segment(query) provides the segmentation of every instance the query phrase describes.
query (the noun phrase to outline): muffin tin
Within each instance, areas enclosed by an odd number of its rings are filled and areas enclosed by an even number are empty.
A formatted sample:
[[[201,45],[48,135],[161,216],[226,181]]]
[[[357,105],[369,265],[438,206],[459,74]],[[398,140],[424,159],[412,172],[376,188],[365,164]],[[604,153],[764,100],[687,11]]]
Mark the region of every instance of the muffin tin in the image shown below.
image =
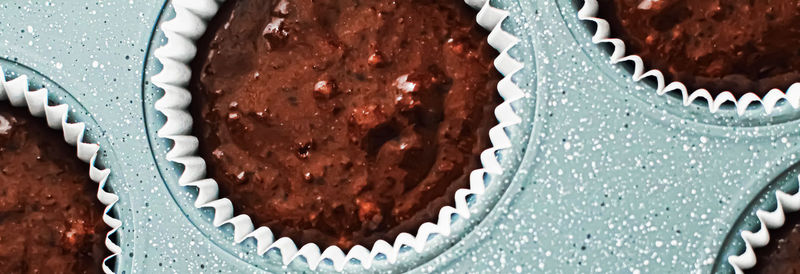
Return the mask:
[[[503,187],[474,202],[482,210],[453,229],[460,232],[432,239],[436,248],[419,253],[405,249],[395,265],[377,263],[370,271],[423,272],[437,271],[564,272],[732,272],[727,257],[745,251],[739,232],[759,228],[756,209],[775,209],[774,188],[795,193],[800,140],[800,112],[785,102],[779,102],[769,115],[762,107],[752,105],[739,114],[733,106],[723,104],[714,114],[699,100],[685,106],[682,98],[668,93],[659,97],[647,83],[634,82],[625,68],[609,63],[607,51],[591,42],[591,28],[576,16],[581,4],[570,0],[496,0],[491,5],[511,12],[502,27],[522,40],[508,52],[525,67],[512,78],[526,95],[513,105],[524,121],[508,131],[515,148],[502,156],[502,164],[507,173],[497,180]],[[166,42],[158,26],[175,14],[169,1],[117,1],[77,4],[73,1],[56,0],[0,4],[0,44],[3,49],[2,65],[7,74],[27,74],[33,83],[43,83],[60,98],[74,101],[76,119],[87,122],[88,136],[103,148],[102,163],[113,171],[107,183],[121,197],[116,207],[122,222],[117,239],[123,251],[116,261],[116,272],[304,272],[309,268],[301,259],[285,267],[274,250],[259,256],[251,239],[235,245],[231,226],[214,227],[211,211],[194,209],[194,192],[177,184],[180,168],[167,162],[164,156],[171,144],[155,135],[165,120],[153,107],[163,92],[150,83],[150,77],[162,70],[152,52]],[[333,271],[322,265],[319,270]]]

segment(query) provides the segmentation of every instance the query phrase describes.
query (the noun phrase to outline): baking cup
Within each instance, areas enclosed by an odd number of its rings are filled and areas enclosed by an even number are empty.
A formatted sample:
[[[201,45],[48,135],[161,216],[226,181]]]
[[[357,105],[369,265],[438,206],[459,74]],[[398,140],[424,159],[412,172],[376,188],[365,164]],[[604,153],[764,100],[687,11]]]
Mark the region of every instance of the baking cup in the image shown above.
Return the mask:
[[[668,92],[679,91],[685,107],[700,99],[705,99],[710,112],[714,113],[725,103],[730,102],[734,104],[738,114],[742,115],[751,104],[761,104],[766,113],[770,114],[781,100],[786,100],[793,108],[800,108],[800,82],[792,84],[785,93],[779,89],[772,89],[762,98],[753,92],[749,92],[743,95],[737,100],[731,92],[727,91],[721,93],[714,97],[706,90],[702,88],[689,92],[683,83],[676,81],[666,84],[663,74],[660,70],[652,69],[647,71],[640,56],[634,55],[625,55],[625,45],[622,40],[610,37],[610,30],[609,23],[604,19],[596,17],[599,7],[597,0],[584,0],[584,4],[578,12],[578,18],[585,21],[590,21],[596,23],[596,30],[592,38],[593,44],[608,43],[614,46],[610,59],[612,64],[630,61],[634,64],[632,79],[637,82],[649,77],[656,78],[656,93],[661,96]]]
[[[749,269],[755,266],[757,262],[754,248],[766,246],[770,240],[769,229],[777,229],[783,226],[786,220],[786,214],[800,210],[800,190],[794,194],[788,194],[778,189],[775,191],[776,203],[776,209],[772,211],[768,211],[760,209],[755,212],[760,224],[758,231],[743,230],[740,235],[745,245],[745,249],[743,253],[739,255],[734,255],[727,258],[728,262],[737,274],[743,273],[743,269]],[[800,175],[796,183],[800,184]]]
[[[158,132],[158,137],[172,140],[174,145],[166,156],[167,160],[182,165],[184,169],[178,180],[179,185],[199,188],[194,205],[198,208],[214,208],[213,225],[217,227],[227,224],[233,225],[234,242],[239,243],[249,238],[255,238],[257,251],[260,256],[272,249],[279,250],[285,265],[300,257],[304,257],[312,271],[324,260],[330,260],[336,270],[341,271],[351,259],[357,259],[364,268],[369,268],[381,253],[391,263],[396,262],[402,247],[407,246],[419,252],[423,250],[430,236],[435,234],[450,235],[454,213],[461,218],[470,218],[469,206],[466,197],[482,195],[486,188],[485,175],[501,175],[503,170],[496,156],[497,151],[509,148],[513,145],[503,129],[521,122],[521,118],[514,113],[511,102],[523,97],[523,92],[511,79],[512,75],[523,68],[523,64],[512,58],[507,52],[520,40],[504,30],[501,26],[509,12],[493,7],[485,0],[464,0],[467,5],[479,10],[476,19],[478,24],[490,31],[487,42],[500,52],[494,62],[495,68],[505,76],[498,84],[497,88],[504,101],[495,110],[498,125],[490,129],[489,134],[493,147],[482,152],[480,157],[483,168],[472,171],[469,177],[469,189],[458,189],[455,194],[455,208],[446,205],[439,211],[437,223],[426,222],[420,226],[415,236],[409,233],[400,233],[392,244],[384,240],[377,241],[370,249],[357,245],[345,254],[338,246],[330,246],[323,251],[316,244],[310,243],[298,248],[291,238],[285,237],[277,239],[270,229],[263,226],[255,228],[251,218],[244,214],[235,215],[230,199],[218,197],[218,185],[214,179],[206,178],[206,165],[204,160],[197,155],[198,139],[191,135],[192,118],[187,109],[191,100],[191,94],[186,88],[191,77],[190,63],[196,54],[195,41],[204,34],[207,22],[215,15],[222,1],[206,0],[176,0],[172,2],[175,12],[175,18],[166,22],[161,27],[168,41],[165,45],[155,51],[154,55],[163,65],[162,71],[152,77],[151,82],[165,91],[164,96],[155,103],[155,108],[166,116],[166,122]]]
[[[100,148],[98,144],[86,143],[82,141],[85,131],[85,124],[81,122],[73,123],[68,122],[68,115],[70,107],[66,104],[50,105],[48,101],[48,91],[44,88],[29,92],[29,85],[27,76],[23,75],[11,80],[6,79],[2,67],[0,67],[0,101],[9,101],[12,106],[17,107],[27,106],[30,113],[36,117],[44,117],[49,127],[63,132],[64,140],[71,145],[77,147],[77,158],[89,164],[89,174],[91,179],[98,184],[97,199],[106,206],[103,213],[103,220],[111,229],[106,233],[105,246],[112,253],[103,260],[102,269],[107,274],[115,272],[107,266],[107,262],[122,252],[121,247],[110,239],[111,235],[117,231],[122,224],[120,220],[108,215],[114,205],[120,198],[116,195],[104,190],[110,171],[109,169],[99,169],[95,164]]]

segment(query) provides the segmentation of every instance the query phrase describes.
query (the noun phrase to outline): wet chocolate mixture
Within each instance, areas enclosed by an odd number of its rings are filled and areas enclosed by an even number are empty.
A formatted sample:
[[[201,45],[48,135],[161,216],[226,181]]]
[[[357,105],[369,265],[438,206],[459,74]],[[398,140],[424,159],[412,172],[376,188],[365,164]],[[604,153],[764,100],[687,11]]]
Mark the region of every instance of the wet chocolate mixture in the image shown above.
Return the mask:
[[[761,248],[755,249],[757,260],[756,266],[752,269],[746,272],[751,273],[800,273],[800,213],[794,213],[787,216],[787,220],[784,226],[777,230],[770,231],[770,243],[766,246]]]
[[[491,64],[497,53],[486,43],[487,33],[475,23],[475,12],[461,1],[410,0],[406,1],[372,0],[240,0],[227,2],[201,40],[190,88],[193,94],[192,112],[195,119],[195,135],[201,139],[201,155],[207,160],[209,175],[219,182],[222,196],[232,199],[238,213],[250,215],[257,226],[266,225],[280,236],[289,236],[301,244],[337,245],[347,250],[357,243],[369,247],[378,239],[392,240],[401,232],[415,233],[421,222],[436,221],[440,207],[454,204],[454,191],[468,186],[468,173],[479,167],[478,153],[489,147],[488,129],[497,123],[492,111],[500,101],[495,88],[500,77]]]
[[[670,81],[681,81],[692,91],[705,87],[713,95],[728,90],[738,96],[748,92],[754,92],[762,96],[772,89],[777,88],[785,92],[791,84],[800,82],[800,0],[733,0],[729,1],[711,0],[600,0],[600,17],[608,20],[612,29],[612,37],[621,38],[626,44],[626,53],[640,55],[647,65],[647,69],[660,69]]]
[[[88,165],[80,161],[75,155],[75,148],[64,142],[61,133],[46,126],[46,121],[33,117],[23,108],[13,108],[4,103],[0,105],[0,261],[0,273],[101,273],[101,264],[106,252],[104,244],[106,228],[102,220],[103,207],[96,198],[96,186],[88,176]]]

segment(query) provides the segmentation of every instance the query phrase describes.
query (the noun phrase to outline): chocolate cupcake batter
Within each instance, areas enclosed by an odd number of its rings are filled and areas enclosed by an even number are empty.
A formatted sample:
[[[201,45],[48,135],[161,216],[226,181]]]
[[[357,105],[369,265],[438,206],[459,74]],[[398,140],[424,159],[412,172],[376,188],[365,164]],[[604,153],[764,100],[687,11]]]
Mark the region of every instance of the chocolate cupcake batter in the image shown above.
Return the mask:
[[[369,247],[378,239],[392,240],[401,232],[416,233],[420,223],[437,220],[440,207],[454,204],[454,191],[468,186],[468,173],[479,167],[479,153],[488,147],[488,129],[497,123],[492,111],[499,101],[495,87],[501,76],[491,66],[496,53],[486,42],[487,33],[475,23],[475,12],[461,1],[410,0],[406,1],[372,0],[241,0],[227,2],[201,40],[191,85],[195,131],[201,142],[200,153],[207,162],[209,175],[218,181],[222,195],[231,199],[238,212],[250,215],[257,226],[266,225],[280,236],[288,236],[301,244],[337,245],[347,250],[357,243]]]
[[[609,21],[613,37],[620,38],[626,43],[626,54],[635,54],[641,56],[648,69],[657,69],[663,72],[668,81],[679,81],[684,83],[690,91],[705,87],[713,95],[729,90],[738,97],[750,91],[762,96],[774,88],[786,91],[789,86],[800,81],[800,0],[733,0],[729,1],[711,0],[599,0],[600,12],[598,16]]]
[[[33,117],[22,108],[13,108],[0,103],[0,273],[102,273],[101,268],[102,259],[105,255],[105,227],[102,221],[103,207],[95,197],[96,187],[88,177],[88,166],[75,157],[75,149],[64,142],[60,132],[48,128],[45,121]]]
[[[755,249],[757,260],[756,266],[752,269],[747,271],[749,273],[790,273],[795,274],[800,273],[800,213],[794,213],[787,216],[787,222],[779,230],[770,231],[770,243],[766,246],[761,248]]]

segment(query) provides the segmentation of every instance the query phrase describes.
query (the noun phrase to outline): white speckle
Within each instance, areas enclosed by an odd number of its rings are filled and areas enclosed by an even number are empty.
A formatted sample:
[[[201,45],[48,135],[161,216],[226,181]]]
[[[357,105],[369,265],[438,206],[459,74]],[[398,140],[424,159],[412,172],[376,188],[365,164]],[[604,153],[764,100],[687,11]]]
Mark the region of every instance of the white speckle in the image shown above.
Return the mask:
[[[654,2],[659,2],[659,0],[643,0],[637,7],[638,9],[647,10],[651,9]]]
[[[267,24],[262,32],[262,35],[273,34],[277,34],[281,31],[280,29],[282,22],[286,19],[275,17],[271,22]]]
[[[403,91],[408,92],[412,92],[414,91],[416,87],[416,83],[412,82],[408,82],[408,74],[404,74],[396,79],[394,86]]]
[[[91,65],[93,68],[97,68],[99,66],[99,62],[97,61],[93,61]]]
[[[4,116],[0,116],[0,134],[6,134],[11,128],[10,123]]]
[[[275,7],[273,11],[283,15],[287,15],[289,12],[289,2],[285,0],[281,0]]]
[[[328,83],[327,81],[321,80],[323,81],[319,81],[315,84],[314,89],[317,90],[323,89]]]

